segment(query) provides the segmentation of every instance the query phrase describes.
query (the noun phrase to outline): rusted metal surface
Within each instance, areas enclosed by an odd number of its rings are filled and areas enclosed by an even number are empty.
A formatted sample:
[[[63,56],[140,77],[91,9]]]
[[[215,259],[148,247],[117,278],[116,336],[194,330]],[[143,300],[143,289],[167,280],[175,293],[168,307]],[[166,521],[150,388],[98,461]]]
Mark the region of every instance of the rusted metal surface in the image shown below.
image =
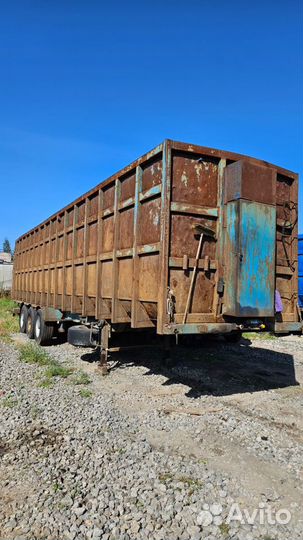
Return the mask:
[[[164,330],[164,334],[223,334],[238,330],[238,325],[235,323],[209,323],[193,324],[187,323],[185,324],[169,324],[165,325]]]
[[[240,160],[227,166],[225,170],[225,186],[224,190],[225,196],[225,202],[242,199],[267,204],[275,205],[276,193],[275,171],[269,168],[247,162],[244,160]]]
[[[278,334],[281,333],[295,332],[299,332],[302,331],[302,324],[301,320],[296,322],[285,322],[283,323],[275,322],[274,328],[274,332]]]
[[[17,240],[14,267],[13,296],[17,301],[104,320],[116,324],[126,324],[134,328],[154,327],[159,334],[174,333],[228,332],[237,328],[241,318],[258,315],[274,322],[273,290],[278,288],[283,304],[280,323],[287,325],[298,322],[297,257],[297,174],[262,161],[232,153],[167,140],[160,145],[43,222]],[[237,206],[235,234],[241,235],[230,245],[230,207]],[[239,249],[245,251],[246,271],[241,273],[239,265],[233,269],[232,261]],[[256,233],[245,219],[248,206],[253,209]],[[194,233],[197,225],[215,234],[205,234],[198,251],[200,236]],[[262,247],[260,243],[265,220],[270,241]]]
[[[50,307],[42,307],[42,311],[44,320],[47,322],[57,322],[61,320],[62,318],[62,313],[59,309],[55,309]]]

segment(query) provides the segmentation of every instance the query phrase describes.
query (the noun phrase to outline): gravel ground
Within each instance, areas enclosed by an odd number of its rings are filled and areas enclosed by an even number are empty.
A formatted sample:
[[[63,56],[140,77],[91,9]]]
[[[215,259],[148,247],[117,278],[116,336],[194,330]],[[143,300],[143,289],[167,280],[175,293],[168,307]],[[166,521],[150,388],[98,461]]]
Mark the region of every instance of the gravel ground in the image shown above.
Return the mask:
[[[263,539],[296,540],[303,537],[302,504],[303,500],[302,475],[303,338],[291,336],[272,340],[244,340],[233,346],[220,340],[206,341],[195,347],[180,347],[174,352],[172,365],[165,367],[157,349],[117,355],[110,361],[111,369],[109,377],[101,377],[92,354],[65,344],[45,348],[53,358],[74,371],[66,377],[53,377],[51,385],[45,383],[45,368],[21,362],[16,345],[28,342],[25,336],[13,335],[14,343],[0,343],[0,494],[0,539],[92,540],[190,540],[230,538],[242,540]]]

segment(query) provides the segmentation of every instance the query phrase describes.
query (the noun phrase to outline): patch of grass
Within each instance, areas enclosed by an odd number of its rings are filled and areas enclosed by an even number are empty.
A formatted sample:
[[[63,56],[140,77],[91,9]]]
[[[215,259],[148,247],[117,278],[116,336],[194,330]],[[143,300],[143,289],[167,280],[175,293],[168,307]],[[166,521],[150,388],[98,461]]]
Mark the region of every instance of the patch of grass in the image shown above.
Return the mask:
[[[164,483],[168,483],[169,482],[174,481],[186,484],[186,485],[189,489],[188,495],[190,495],[190,496],[194,493],[195,489],[202,487],[202,483],[197,479],[186,476],[176,477],[172,474],[168,472],[164,472],[164,473],[159,474],[158,479],[159,477],[160,482]]]
[[[81,397],[85,398],[89,398],[93,395],[92,391],[91,391],[87,389],[80,389],[79,394]]]
[[[227,536],[229,535],[230,527],[228,523],[224,523],[224,522],[219,525],[219,529],[222,535]]]
[[[77,374],[76,372],[74,379],[73,377],[72,383],[75,385],[87,385],[91,383],[91,380],[87,374],[83,372],[78,372]]]
[[[53,387],[54,384],[52,379],[49,377],[47,378],[42,379],[38,385],[39,387],[44,388],[49,388]]]
[[[60,484],[56,482],[55,482],[52,487],[55,493],[62,490],[63,488],[64,487]]]
[[[173,480],[173,475],[171,473],[165,472],[167,473],[163,473],[159,475],[159,479],[160,481],[165,483]]]
[[[53,362],[51,358],[47,352],[40,347],[31,343],[27,343],[29,344],[21,345],[19,348],[20,355],[20,359],[26,363],[33,364],[37,364],[40,366],[50,366]]]
[[[274,340],[278,338],[273,334],[269,332],[245,332],[241,334],[244,339],[255,340]]]
[[[30,412],[33,419],[35,419],[40,415],[41,411],[35,404],[33,407],[32,405]]]
[[[7,408],[12,408],[16,406],[17,404],[17,399],[12,396],[8,396],[2,400],[2,405]]]
[[[73,369],[64,366],[58,362],[52,359],[50,355],[43,349],[35,344],[29,343],[28,344],[19,346],[20,359],[26,363],[33,364],[46,368],[41,379],[37,385],[41,388],[49,388],[53,387],[55,377],[67,378],[73,371]]]
[[[4,296],[5,297],[0,297],[0,340],[5,341],[11,341],[10,334],[13,333],[18,332],[19,328],[18,317],[12,315],[12,309],[18,305],[8,297]]]
[[[32,364],[36,364],[41,367],[45,367],[44,377],[40,382],[39,386],[43,388],[48,388],[53,385],[52,378],[56,377],[67,378],[73,371],[73,369],[64,366],[51,358],[51,356],[43,349],[35,344],[29,343],[19,347],[20,359],[26,363]]]
[[[182,483],[186,484],[193,489],[197,489],[203,486],[202,482],[197,479],[185,476],[182,476],[178,478],[178,482],[182,482]]]
[[[45,372],[45,374],[46,378],[57,377],[67,378],[72,372],[73,370],[70,368],[65,367],[57,363],[53,362],[47,368]]]

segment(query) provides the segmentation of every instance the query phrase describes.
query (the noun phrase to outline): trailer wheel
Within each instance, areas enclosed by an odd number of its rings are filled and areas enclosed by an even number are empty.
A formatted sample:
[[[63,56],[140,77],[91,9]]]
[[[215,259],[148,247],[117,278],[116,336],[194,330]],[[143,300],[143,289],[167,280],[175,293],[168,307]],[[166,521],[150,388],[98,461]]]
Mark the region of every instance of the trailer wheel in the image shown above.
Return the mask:
[[[20,311],[19,322],[19,329],[21,333],[26,333],[27,322],[28,314],[28,309],[26,305],[23,305]]]
[[[241,340],[242,334],[242,332],[240,331],[236,331],[229,334],[225,334],[224,337],[225,341],[229,343],[237,343]]]
[[[34,327],[34,337],[36,342],[40,345],[44,345],[48,344],[53,336],[54,332],[54,325],[51,323],[46,323],[43,317],[42,310],[38,309],[36,315]]]
[[[29,339],[33,339],[34,337],[34,327],[36,315],[36,310],[31,306],[28,310],[27,322],[26,327],[26,332]]]

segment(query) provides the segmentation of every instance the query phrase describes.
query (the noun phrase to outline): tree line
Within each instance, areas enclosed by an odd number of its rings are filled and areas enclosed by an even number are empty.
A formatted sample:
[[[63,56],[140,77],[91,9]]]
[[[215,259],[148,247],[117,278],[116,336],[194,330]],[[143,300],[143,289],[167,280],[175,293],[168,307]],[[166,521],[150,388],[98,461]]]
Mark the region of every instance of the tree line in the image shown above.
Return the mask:
[[[12,255],[13,257],[13,251],[12,249],[9,241],[8,238],[5,238],[3,242],[3,245],[2,250],[4,253],[8,253]]]

